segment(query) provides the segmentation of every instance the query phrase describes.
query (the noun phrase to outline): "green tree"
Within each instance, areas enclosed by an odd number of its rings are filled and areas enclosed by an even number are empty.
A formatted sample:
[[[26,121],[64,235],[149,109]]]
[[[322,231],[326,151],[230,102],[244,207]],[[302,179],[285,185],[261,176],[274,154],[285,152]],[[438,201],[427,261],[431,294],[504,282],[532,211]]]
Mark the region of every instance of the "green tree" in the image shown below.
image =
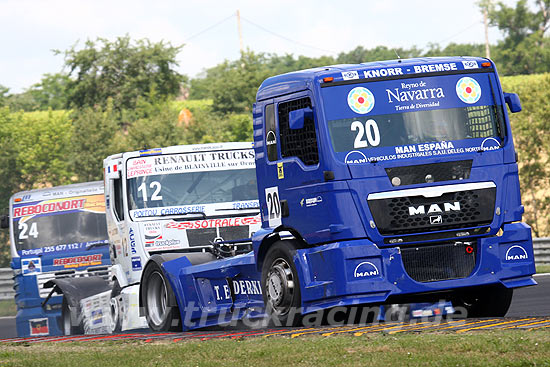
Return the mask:
[[[550,193],[548,189],[550,185],[550,136],[546,132],[550,131],[550,107],[547,102],[550,97],[550,74],[538,75],[516,76],[503,79],[503,88],[508,92],[514,92],[520,95],[523,109],[521,113],[511,114],[510,116],[514,137],[515,146],[519,154],[520,182],[523,201],[526,207],[525,216],[527,221],[531,226],[536,237],[550,235],[550,229],[548,225],[550,204]]]
[[[67,96],[67,85],[70,80],[67,74],[62,73],[48,74],[48,73],[43,75],[41,82],[32,86],[28,91],[31,94],[38,105],[40,110],[47,110],[50,108],[54,110],[60,110],[66,108],[68,103]]]
[[[378,46],[372,49],[366,49],[361,46],[355,47],[355,49],[345,53],[340,53],[337,58],[337,63],[360,63],[384,60],[388,60],[400,58],[406,58],[417,57],[421,55],[421,51],[414,46],[410,49],[396,48],[389,48],[385,46]]]
[[[6,103],[7,95],[8,97],[9,88],[6,87],[0,84],[0,107],[4,106]]]
[[[130,109],[134,108],[139,97],[146,96],[153,88],[161,96],[165,97],[177,95],[185,78],[175,70],[177,66],[176,57],[182,46],[173,46],[169,43],[160,42],[156,43],[143,39],[133,42],[129,36],[119,37],[113,42],[100,37],[95,41],[88,40],[83,49],[77,50],[75,46],[63,52],[57,50],[56,53],[64,55],[66,67],[71,78],[67,85],[69,105],[77,107],[92,107],[97,105],[105,107],[110,97],[115,110]]]
[[[71,148],[72,152],[70,162],[71,166],[77,177],[80,182],[99,180],[103,178],[103,159],[112,154],[121,152],[125,150],[124,143],[121,142],[123,134],[119,130],[117,115],[113,111],[112,104],[108,103],[107,107],[104,109],[98,106],[81,108],[73,111],[71,115],[72,121],[71,138]]]
[[[526,0],[518,0],[514,7],[509,6],[502,2],[498,2],[496,6],[492,6],[490,2],[481,2],[481,7],[487,8],[491,26],[497,26],[504,36],[503,41],[499,42],[501,71],[506,74],[527,74],[545,72],[550,71],[550,42],[545,35],[550,25],[550,0],[534,0],[533,11]]]

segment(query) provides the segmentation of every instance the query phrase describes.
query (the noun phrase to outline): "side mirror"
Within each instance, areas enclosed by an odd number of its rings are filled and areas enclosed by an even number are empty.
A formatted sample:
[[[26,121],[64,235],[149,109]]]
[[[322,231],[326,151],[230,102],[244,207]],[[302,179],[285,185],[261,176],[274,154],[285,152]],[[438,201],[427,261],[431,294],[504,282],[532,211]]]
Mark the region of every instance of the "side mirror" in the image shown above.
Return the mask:
[[[518,95],[514,93],[504,93],[504,97],[505,101],[509,108],[512,113],[520,112],[522,109],[520,100]]]
[[[0,229],[8,229],[9,227],[9,215],[8,214],[0,216]]]
[[[307,118],[313,119],[313,111],[310,107],[291,111],[289,114],[289,125],[290,129],[302,129],[304,125],[304,120]]]

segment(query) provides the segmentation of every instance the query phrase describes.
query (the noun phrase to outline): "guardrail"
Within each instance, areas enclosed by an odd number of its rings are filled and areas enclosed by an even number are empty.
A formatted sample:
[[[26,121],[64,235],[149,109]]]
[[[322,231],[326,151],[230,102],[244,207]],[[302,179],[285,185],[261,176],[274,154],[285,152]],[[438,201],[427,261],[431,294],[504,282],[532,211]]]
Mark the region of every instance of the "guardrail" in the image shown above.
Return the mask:
[[[536,265],[550,265],[550,238],[534,238],[533,240],[535,260]]]
[[[0,268],[0,300],[13,299],[15,294],[13,287],[13,272],[11,268]]]
[[[533,240],[535,259],[536,265],[550,265],[550,238],[535,238]],[[0,268],[0,300],[10,299],[14,299],[13,280],[13,273],[11,268]]]

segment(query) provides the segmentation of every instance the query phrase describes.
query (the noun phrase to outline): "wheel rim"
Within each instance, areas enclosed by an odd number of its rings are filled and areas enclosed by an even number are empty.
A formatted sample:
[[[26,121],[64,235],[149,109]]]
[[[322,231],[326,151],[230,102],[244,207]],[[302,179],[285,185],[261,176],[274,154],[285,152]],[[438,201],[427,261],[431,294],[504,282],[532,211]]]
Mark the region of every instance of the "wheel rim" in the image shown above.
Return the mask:
[[[120,316],[119,309],[119,303],[117,298],[115,297],[116,298],[111,298],[110,302],[111,312],[111,331],[114,332],[117,328],[117,326],[119,322],[119,314]]]
[[[277,258],[272,264],[266,278],[266,293],[268,305],[275,314],[284,315],[289,312],[293,302],[295,281],[293,272],[288,262],[282,258]]]
[[[156,326],[160,326],[166,318],[167,308],[167,290],[165,281],[163,275],[157,271],[153,271],[150,276],[147,286],[147,313],[151,322]]]

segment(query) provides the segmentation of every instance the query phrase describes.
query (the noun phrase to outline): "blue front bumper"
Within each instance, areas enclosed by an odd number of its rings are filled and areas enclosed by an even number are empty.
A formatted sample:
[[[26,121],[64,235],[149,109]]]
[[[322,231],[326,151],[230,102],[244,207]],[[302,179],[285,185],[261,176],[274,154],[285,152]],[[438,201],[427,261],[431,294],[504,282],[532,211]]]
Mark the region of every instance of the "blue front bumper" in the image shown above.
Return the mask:
[[[61,303],[62,297],[56,296],[58,297],[53,297],[49,300],[47,309],[38,304],[22,308],[19,308],[16,317],[16,323],[17,335],[20,337],[29,337],[49,335],[54,336],[63,335],[63,332],[61,328]]]
[[[383,303],[391,296],[404,296],[446,291],[470,287],[501,284],[508,288],[537,285],[531,275],[535,273],[535,267],[530,227],[523,223],[514,223],[504,225],[502,236],[495,236],[478,239],[476,264],[472,273],[465,278],[430,282],[419,282],[412,279],[407,273],[404,267],[400,249],[396,247],[380,248],[368,239],[344,241],[307,249],[298,250],[294,260],[300,279],[303,313],[308,313],[331,307],[358,304],[372,304]]]

